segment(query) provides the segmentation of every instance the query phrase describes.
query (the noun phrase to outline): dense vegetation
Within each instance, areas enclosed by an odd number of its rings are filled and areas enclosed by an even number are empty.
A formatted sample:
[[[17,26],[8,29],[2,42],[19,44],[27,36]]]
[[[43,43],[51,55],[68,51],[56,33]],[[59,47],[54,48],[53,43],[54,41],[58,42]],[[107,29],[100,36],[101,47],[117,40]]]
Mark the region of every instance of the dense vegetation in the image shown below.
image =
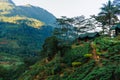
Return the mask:
[[[110,30],[111,26],[115,25],[118,21],[117,14],[119,14],[119,7],[115,5],[110,1],[108,1],[108,3],[103,5],[101,9],[101,11],[98,16],[94,16],[94,14],[91,19],[86,19],[85,20],[83,16],[72,18],[68,18],[63,16],[62,18],[57,20],[59,25],[60,26],[55,29],[54,34],[55,36],[50,37],[46,39],[41,52],[41,59],[42,59],[32,66],[29,67],[29,71],[28,69],[24,74],[20,76],[18,80],[119,80],[120,78],[119,76],[120,72],[119,67],[120,69],[119,60],[120,54],[119,48],[120,50],[120,37],[118,34],[116,38],[111,38],[109,37],[110,33]],[[98,28],[99,25],[103,30],[101,36],[87,40],[82,39],[81,41],[80,41],[76,39],[75,38],[79,37],[78,33],[86,33],[96,27],[96,23]],[[106,34],[108,31],[108,36],[103,35],[106,31]],[[74,23],[75,27],[72,26]]]
[[[111,29],[110,31],[111,26],[120,24],[117,15],[120,14],[119,7],[119,2],[118,0],[114,0],[113,4],[110,0],[105,4],[103,6],[100,13],[96,16],[94,15],[87,19],[83,16],[68,18],[64,16],[61,16],[63,17],[56,20],[55,21],[55,17],[47,12],[40,8],[29,5],[25,6],[15,6],[15,4],[10,0],[0,0],[0,4],[1,6],[3,2],[5,6],[6,7],[0,7],[0,80],[120,80],[120,75],[119,77],[120,71],[120,58],[119,60],[120,54],[120,35],[118,34],[110,37],[111,33]],[[90,31],[94,31],[93,32],[98,34],[98,36],[95,36],[92,32],[92,34],[88,36],[89,32]],[[102,27],[102,31],[96,33],[96,29]],[[116,29],[120,30],[119,26],[118,28],[115,27],[115,31]],[[56,21],[58,21],[54,24],[52,24]],[[53,25],[57,27],[53,28]],[[107,33],[107,35],[104,34]],[[47,18],[42,18],[45,17]],[[120,32],[119,30],[118,33]]]
[[[3,69],[5,67],[5,73],[3,72],[4,70],[1,68],[3,71],[0,71],[1,75],[0,73],[0,78],[2,77],[6,80],[10,79],[11,80],[15,78],[19,75],[15,72],[12,72],[15,74],[11,74],[12,69],[13,70],[18,71],[19,74],[19,72],[18,68],[19,69],[24,68],[21,70],[20,71],[24,70],[23,71],[29,66],[33,64],[39,59],[38,55],[39,55],[38,53],[40,52],[42,44],[43,44],[46,37],[51,36],[51,33],[53,28],[50,26],[43,26],[39,29],[28,26],[25,24],[20,24],[22,25],[9,23],[1,22],[0,23],[0,64],[2,68],[3,65]],[[7,66],[9,67],[11,71],[8,70],[5,66]],[[14,78],[9,76],[13,75],[16,74]],[[48,35],[46,32],[46,31],[49,33]],[[11,73],[8,73],[6,72],[10,72]],[[2,76],[3,74],[5,76]],[[23,63],[21,64],[18,63]],[[15,56],[15,60],[14,58]],[[17,68],[14,68],[15,67]],[[7,76],[9,77],[6,77]]]
[[[119,55],[120,43],[119,38],[120,36],[116,37],[117,38],[112,39],[108,37],[99,37],[92,41],[88,42],[84,42],[77,44],[75,43],[71,45],[67,45],[61,46],[65,48],[61,49],[59,49],[60,47],[58,47],[57,52],[55,49],[56,47],[55,43],[51,43],[50,41],[51,46],[48,46],[48,48],[44,48],[46,51],[46,58],[44,55],[44,58],[40,61],[39,61],[34,65],[28,68],[31,70],[29,70],[22,75],[19,79],[20,80],[97,80],[119,80],[120,78],[119,76],[120,72],[119,68],[120,68],[119,62],[120,58],[119,60],[120,53]],[[47,53],[48,53],[46,49],[49,49],[49,47],[55,50],[56,51],[54,51],[49,50],[52,52],[47,55]],[[51,54],[52,58],[50,59],[48,59],[50,56]],[[52,37],[51,38],[54,42],[54,37]],[[54,52],[55,52],[55,54],[51,53]],[[60,54],[64,54],[64,56],[62,55]],[[49,41],[45,42],[48,43]],[[61,50],[66,49],[63,51]],[[55,47],[50,47],[53,46]],[[95,52],[94,50],[95,48]]]
[[[21,74],[26,70],[28,69],[28,66],[33,65],[39,58],[39,53],[46,38],[52,35],[53,28],[52,25],[55,21],[55,17],[53,15],[46,11],[38,7],[30,6],[32,5],[22,6],[17,6],[10,0],[0,0],[0,80],[14,80]],[[50,21],[46,21],[50,18],[52,19]],[[41,14],[43,16],[36,17]],[[44,18],[42,17],[45,15],[46,15]],[[27,10],[27,14],[26,12]],[[39,13],[36,13],[37,12]]]

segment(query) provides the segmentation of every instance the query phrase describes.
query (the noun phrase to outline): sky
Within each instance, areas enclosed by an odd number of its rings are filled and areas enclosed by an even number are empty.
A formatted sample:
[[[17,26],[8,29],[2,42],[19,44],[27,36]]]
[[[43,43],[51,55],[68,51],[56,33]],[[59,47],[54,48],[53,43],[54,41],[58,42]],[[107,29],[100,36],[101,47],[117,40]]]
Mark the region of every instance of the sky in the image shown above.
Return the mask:
[[[95,15],[93,14],[97,15],[100,11],[100,7],[102,7],[102,4],[107,2],[109,0],[13,0],[16,5],[21,5],[30,4],[35,6],[39,6],[39,7],[43,8],[51,13],[58,18],[62,16],[72,17],[79,16],[83,15],[88,18],[90,15]]]

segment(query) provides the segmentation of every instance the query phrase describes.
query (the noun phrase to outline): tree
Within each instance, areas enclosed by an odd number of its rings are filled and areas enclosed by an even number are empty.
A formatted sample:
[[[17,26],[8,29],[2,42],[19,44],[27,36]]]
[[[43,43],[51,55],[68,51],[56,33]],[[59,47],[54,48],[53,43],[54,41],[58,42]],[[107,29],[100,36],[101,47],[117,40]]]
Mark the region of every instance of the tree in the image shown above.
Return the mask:
[[[94,31],[95,32],[97,27],[100,27],[100,23],[94,18],[93,17],[85,19],[85,17],[84,16],[81,16],[73,18],[74,20],[74,27],[78,38],[79,36],[79,34],[82,33],[86,33],[90,31]]]
[[[101,7],[101,11],[98,15],[98,21],[102,22],[103,25],[106,25],[106,23],[109,27],[110,29],[111,25],[114,25],[115,22],[118,21],[118,17],[117,16],[120,12],[120,10],[118,9],[119,8],[114,5],[113,4],[110,0],[107,2],[109,3],[103,4],[103,7]]]
[[[56,54],[57,54],[58,50],[58,39],[54,36],[50,36],[52,37],[48,37],[45,41],[43,45],[42,53],[41,56],[45,57],[49,57],[47,58],[50,59]]]
[[[109,0],[105,5],[104,3],[102,8],[101,6],[101,11],[97,16],[93,15],[92,17],[93,17],[99,22],[102,24],[103,33],[104,35],[105,30],[109,32],[107,33],[110,33],[110,29],[112,25],[113,25],[118,21],[118,17],[117,17],[120,12],[119,8],[113,3]],[[108,31],[108,29],[109,29],[109,30]]]
[[[119,8],[120,10],[120,0],[114,0],[113,3],[113,4]]]
[[[81,15],[81,16],[74,17],[73,20],[74,32],[76,36],[77,39],[79,36],[80,31],[81,33],[80,29],[84,27],[82,25],[84,24],[85,16]]]
[[[106,21],[107,21],[105,16],[97,16],[93,15],[92,17],[96,19],[96,20],[102,24],[102,27],[101,25],[103,32],[102,30],[103,35],[105,32],[105,28],[106,30],[105,25],[107,24]]]
[[[62,17],[57,19],[57,23],[58,25],[54,30],[53,34],[56,36],[58,37],[56,38],[58,38],[64,42],[69,42],[71,40],[70,37],[73,29],[72,22],[73,22],[72,18],[67,18],[66,16],[62,16]]]

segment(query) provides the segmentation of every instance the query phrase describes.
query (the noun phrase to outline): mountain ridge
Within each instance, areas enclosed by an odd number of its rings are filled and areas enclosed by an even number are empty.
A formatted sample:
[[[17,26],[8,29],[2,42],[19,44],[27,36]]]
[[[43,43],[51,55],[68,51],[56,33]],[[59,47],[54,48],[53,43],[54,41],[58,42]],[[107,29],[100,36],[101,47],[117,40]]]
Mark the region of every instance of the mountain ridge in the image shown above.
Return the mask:
[[[11,0],[0,0],[0,2],[4,3],[2,2],[6,3],[13,4],[15,3]]]
[[[56,21],[56,17],[52,14],[46,10],[42,8],[35,6],[28,4],[30,5],[16,6],[12,0],[0,0],[0,7],[1,5],[0,10],[0,16],[10,17],[17,16],[22,17],[20,16],[24,17],[33,18],[42,22],[46,24],[47,25],[54,25],[54,24]]]

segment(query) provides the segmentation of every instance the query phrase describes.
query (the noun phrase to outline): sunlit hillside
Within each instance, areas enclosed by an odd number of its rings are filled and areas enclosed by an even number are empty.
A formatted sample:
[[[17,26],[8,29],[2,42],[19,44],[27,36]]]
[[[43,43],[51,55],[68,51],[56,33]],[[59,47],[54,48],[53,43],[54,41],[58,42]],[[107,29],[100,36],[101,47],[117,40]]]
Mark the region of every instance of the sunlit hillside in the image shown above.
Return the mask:
[[[32,18],[23,17],[19,16],[11,16],[13,17],[0,16],[0,22],[5,22],[17,24],[23,24],[23,23],[27,25],[35,28],[39,28],[44,25],[46,25],[44,23],[36,19]]]

